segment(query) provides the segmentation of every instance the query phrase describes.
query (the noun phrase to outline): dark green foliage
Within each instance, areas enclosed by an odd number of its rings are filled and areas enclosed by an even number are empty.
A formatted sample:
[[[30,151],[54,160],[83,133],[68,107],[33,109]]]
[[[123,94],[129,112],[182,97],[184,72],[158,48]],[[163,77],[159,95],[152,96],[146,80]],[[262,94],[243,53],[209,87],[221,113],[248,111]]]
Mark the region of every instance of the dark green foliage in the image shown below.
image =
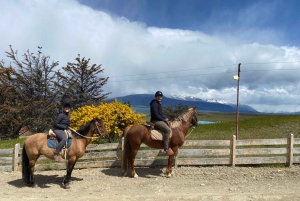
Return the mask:
[[[102,86],[108,81],[108,77],[106,78],[100,78],[98,74],[103,73],[103,69],[101,69],[101,65],[94,64],[89,66],[90,59],[80,58],[79,54],[75,63],[68,63],[67,66],[62,68],[65,71],[62,73],[58,71],[57,74],[60,80],[56,84],[60,90],[60,95],[62,99],[61,101],[64,102],[66,101],[71,103],[72,107],[75,109],[82,106],[89,104],[97,104],[101,102],[107,98],[108,93],[103,93]]]
[[[49,62],[50,56],[44,56],[41,51],[41,47],[38,47],[38,54],[33,54],[28,51],[23,55],[23,59],[21,62],[18,58],[17,51],[14,51],[10,45],[10,51],[6,52],[7,56],[12,59],[14,66],[4,67],[4,63],[0,64],[1,70],[6,72],[6,73],[1,82],[5,87],[9,87],[4,92],[3,96],[5,101],[0,101],[0,106],[3,110],[0,111],[1,119],[1,129],[2,133],[9,134],[10,137],[17,137],[19,131],[22,126],[28,126],[32,132],[43,131],[50,126],[54,112],[55,105],[54,102],[55,92],[51,89],[53,85],[52,81],[55,77],[53,70],[58,64],[58,62]]]
[[[12,137],[18,137],[20,129],[26,125],[32,133],[44,132],[53,126],[54,119],[61,110],[64,101],[70,101],[75,109],[79,106],[91,103],[98,103],[107,97],[108,93],[102,94],[101,87],[106,83],[108,78],[99,78],[98,74],[103,72],[100,65],[93,64],[92,66],[88,66],[89,60],[76,58],[77,63],[68,63],[67,67],[63,67],[63,72],[56,72],[55,68],[59,65],[58,61],[54,61],[50,62],[50,57],[42,54],[42,47],[38,47],[37,53],[35,54],[28,51],[22,55],[23,57],[20,61],[16,50],[15,52],[10,45],[10,50],[5,53],[13,62],[7,67],[3,61],[0,62],[0,135]]]
[[[177,117],[181,114],[185,112],[186,110],[187,112],[188,106],[183,106],[180,104],[177,105],[169,106],[163,106],[163,112],[166,117],[169,118],[170,121],[174,120]]]

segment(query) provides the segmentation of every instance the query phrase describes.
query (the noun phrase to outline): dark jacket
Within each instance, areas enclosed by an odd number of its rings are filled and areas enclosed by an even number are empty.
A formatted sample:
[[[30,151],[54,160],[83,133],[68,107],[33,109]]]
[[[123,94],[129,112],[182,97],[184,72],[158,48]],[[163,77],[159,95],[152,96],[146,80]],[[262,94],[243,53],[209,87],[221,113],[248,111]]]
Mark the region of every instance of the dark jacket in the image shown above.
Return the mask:
[[[153,99],[150,103],[150,111],[151,117],[150,121],[152,122],[157,121],[165,121],[166,119],[163,114],[162,107],[161,103],[159,102],[155,99]]]
[[[60,113],[59,113],[54,123],[54,129],[63,130],[68,129],[70,121],[69,118],[68,114],[67,114],[64,112]]]

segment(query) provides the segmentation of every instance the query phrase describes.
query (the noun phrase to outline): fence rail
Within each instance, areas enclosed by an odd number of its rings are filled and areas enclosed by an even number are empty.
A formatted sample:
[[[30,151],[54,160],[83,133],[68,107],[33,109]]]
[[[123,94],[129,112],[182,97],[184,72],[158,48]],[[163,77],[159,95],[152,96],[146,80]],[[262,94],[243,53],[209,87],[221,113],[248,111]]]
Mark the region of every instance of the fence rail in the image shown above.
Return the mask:
[[[174,167],[186,165],[225,165],[234,166],[238,165],[271,164],[286,164],[286,166],[291,166],[296,163],[300,163],[300,138],[295,138],[291,133],[287,138],[275,139],[257,139],[237,140],[234,134],[230,140],[186,140],[184,144],[176,154]],[[124,140],[120,143],[116,143],[93,145],[88,146],[84,155],[74,166],[79,169],[85,168],[108,167],[122,167],[123,146]],[[17,143],[13,149],[0,149],[0,171],[17,171],[21,169],[21,158],[22,150]],[[142,149],[137,154],[135,162],[135,166],[156,166],[167,165],[167,156],[162,155],[159,150],[151,149],[146,150]],[[39,170],[62,169],[66,168],[65,164],[52,161],[43,156],[38,159],[35,169]],[[148,147],[144,145],[140,147]]]

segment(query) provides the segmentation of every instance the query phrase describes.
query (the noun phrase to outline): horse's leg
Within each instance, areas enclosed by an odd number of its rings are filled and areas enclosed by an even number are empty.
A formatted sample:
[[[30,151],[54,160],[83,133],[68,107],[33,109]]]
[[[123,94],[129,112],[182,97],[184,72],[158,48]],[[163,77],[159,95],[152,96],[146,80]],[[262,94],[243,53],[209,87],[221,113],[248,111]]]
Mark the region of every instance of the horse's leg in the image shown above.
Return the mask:
[[[167,177],[171,177],[172,171],[172,166],[174,159],[174,155],[170,155],[168,159],[168,164],[166,169],[166,173]]]
[[[125,135],[124,142],[124,153],[122,153],[123,155],[122,154],[123,158],[123,166],[122,175],[125,177],[127,175],[128,167],[129,157],[131,150],[131,148],[126,136]]]
[[[67,173],[64,179],[63,184],[65,189],[69,189],[71,187],[69,186],[70,182],[71,174],[73,170],[76,163],[77,159],[76,157],[72,157],[74,158],[70,158],[68,161],[67,168]]]
[[[176,147],[172,148],[172,149],[174,152],[174,154],[170,156],[169,156],[168,160],[168,164],[166,169],[166,173],[167,177],[171,177],[173,173],[172,172],[172,167],[175,157],[175,155],[177,155],[178,148]]]
[[[137,178],[138,176],[135,171],[134,165],[134,161],[137,153],[138,151],[138,147],[137,149],[133,149],[133,147],[130,154],[130,160],[132,175],[132,177]]]
[[[34,167],[37,159],[30,159],[29,163],[30,179],[30,184],[33,188],[37,188],[38,186],[36,182],[35,183],[34,174]]]

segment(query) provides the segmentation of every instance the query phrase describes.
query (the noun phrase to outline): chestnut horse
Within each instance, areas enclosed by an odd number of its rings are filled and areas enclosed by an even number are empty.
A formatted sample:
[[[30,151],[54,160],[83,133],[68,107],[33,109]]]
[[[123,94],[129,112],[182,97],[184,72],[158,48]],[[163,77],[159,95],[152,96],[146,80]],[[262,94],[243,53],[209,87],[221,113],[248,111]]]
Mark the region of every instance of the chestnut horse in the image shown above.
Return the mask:
[[[91,121],[84,126],[79,129],[74,135],[72,132],[72,145],[68,148],[66,156],[67,162],[67,168],[66,166],[67,173],[63,181],[64,188],[69,189],[69,185],[72,171],[75,165],[76,161],[84,155],[87,145],[89,144],[94,133],[99,134],[102,138],[108,135],[106,131],[102,120],[96,118]],[[28,184],[34,187],[39,187],[35,181],[34,176],[34,167],[36,162],[40,155],[43,155],[49,159],[53,159],[54,149],[47,146],[47,139],[48,135],[45,133],[38,133],[28,137],[25,141],[23,146],[22,157],[22,176],[24,181]],[[62,150],[61,155],[63,156]]]
[[[150,132],[148,128],[144,125],[136,125],[132,126],[125,127],[124,136],[124,147],[123,168],[122,172],[123,176],[127,176],[128,162],[131,166],[132,177],[138,177],[135,171],[134,165],[134,161],[137,153],[141,144],[143,143],[152,148],[159,149],[163,149],[164,147],[163,141],[152,140],[150,137]],[[198,123],[196,108],[195,106],[194,108],[190,108],[173,121],[170,122],[170,127],[172,130],[172,136],[169,141],[170,147],[176,155],[178,148],[182,146],[188,130],[191,123],[195,127]],[[170,177],[172,174],[172,166],[174,159],[174,155],[170,155],[168,161],[167,169],[166,170],[167,177]]]

